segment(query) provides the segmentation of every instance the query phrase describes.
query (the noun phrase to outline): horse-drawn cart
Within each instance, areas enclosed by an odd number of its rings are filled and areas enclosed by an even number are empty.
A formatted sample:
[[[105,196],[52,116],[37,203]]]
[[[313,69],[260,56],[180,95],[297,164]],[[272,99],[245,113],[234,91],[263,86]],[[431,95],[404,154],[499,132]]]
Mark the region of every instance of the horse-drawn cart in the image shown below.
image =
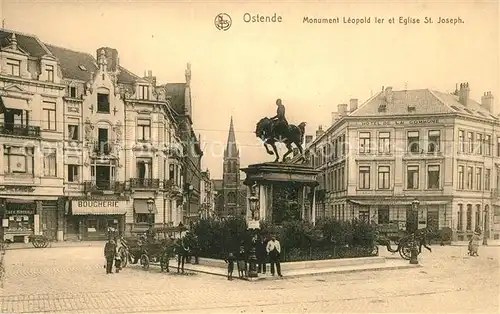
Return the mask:
[[[47,236],[43,235],[30,235],[29,238],[29,240],[35,248],[44,248],[48,247],[50,243],[50,239]]]

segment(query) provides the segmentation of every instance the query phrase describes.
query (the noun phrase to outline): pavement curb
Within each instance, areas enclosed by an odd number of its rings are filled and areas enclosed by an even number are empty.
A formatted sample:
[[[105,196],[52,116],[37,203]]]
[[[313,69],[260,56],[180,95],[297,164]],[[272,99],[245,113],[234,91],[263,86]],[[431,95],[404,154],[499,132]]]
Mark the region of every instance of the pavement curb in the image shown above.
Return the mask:
[[[407,264],[408,265],[386,266],[382,266],[373,268],[351,269],[342,270],[342,269],[323,272],[304,274],[285,275],[282,277],[250,277],[240,278],[236,276],[232,278],[251,282],[257,281],[270,280],[276,280],[293,279],[303,277],[322,276],[320,275],[334,274],[351,273],[368,271],[372,271],[395,270],[402,269],[419,268],[423,266],[420,264],[415,265]],[[216,276],[227,277],[227,275],[225,274],[218,273],[205,270],[194,269],[189,267],[184,267],[184,270]],[[152,263],[151,265],[157,265]]]
[[[99,244],[96,243],[100,241],[92,242],[82,242],[69,243],[67,245],[66,242],[60,242],[66,244],[58,245],[57,242],[52,245],[49,244],[49,246],[45,248],[36,248],[30,244],[22,247],[10,247],[9,245],[5,248],[6,252],[8,250],[17,250],[38,249],[44,249],[65,248],[86,247],[98,247],[102,246],[100,242]]]

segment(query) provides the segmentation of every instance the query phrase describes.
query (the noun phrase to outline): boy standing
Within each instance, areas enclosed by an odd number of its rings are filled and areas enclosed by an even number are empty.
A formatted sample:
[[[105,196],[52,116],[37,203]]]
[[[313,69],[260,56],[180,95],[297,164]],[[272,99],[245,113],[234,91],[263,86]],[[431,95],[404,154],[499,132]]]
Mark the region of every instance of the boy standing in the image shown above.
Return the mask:
[[[233,254],[234,253],[229,253],[228,257],[225,260],[228,265],[227,272],[228,270],[227,276],[228,280],[232,280],[233,273],[234,267],[235,258]]]

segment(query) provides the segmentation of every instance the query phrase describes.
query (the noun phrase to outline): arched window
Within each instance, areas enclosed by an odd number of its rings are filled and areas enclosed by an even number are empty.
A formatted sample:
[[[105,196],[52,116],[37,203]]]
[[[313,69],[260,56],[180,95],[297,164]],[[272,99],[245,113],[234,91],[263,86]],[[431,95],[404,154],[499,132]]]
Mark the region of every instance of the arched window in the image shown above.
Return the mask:
[[[476,205],[475,218],[475,229],[480,229],[482,225],[481,222],[481,205],[479,204]]]
[[[467,205],[466,220],[466,230],[469,231],[472,229],[472,205],[470,204]]]

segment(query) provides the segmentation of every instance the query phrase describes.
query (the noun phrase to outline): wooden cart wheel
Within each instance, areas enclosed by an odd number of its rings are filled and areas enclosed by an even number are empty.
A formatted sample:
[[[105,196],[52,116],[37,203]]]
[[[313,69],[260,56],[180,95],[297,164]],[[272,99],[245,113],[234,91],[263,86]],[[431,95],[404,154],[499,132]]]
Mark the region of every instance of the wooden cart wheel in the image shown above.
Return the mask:
[[[44,239],[42,243],[42,248],[44,248],[48,247],[49,243],[50,242],[46,239]]]
[[[372,249],[371,254],[373,256],[378,256],[379,252],[379,249],[377,245],[374,245]]]
[[[411,245],[412,245],[410,241],[406,241],[403,243],[401,243],[399,251],[400,256],[404,259],[406,260],[410,260],[411,254]]]
[[[120,247],[119,250],[118,254],[121,256],[122,263],[121,265],[123,268],[127,266],[129,257],[128,256],[127,250],[123,247]]]
[[[32,241],[32,245],[36,248],[39,248],[38,244],[38,240],[37,239],[33,239]]]
[[[142,254],[140,260],[141,264],[143,268],[143,269],[147,271],[148,270],[150,265],[149,264],[149,258],[146,254]]]

